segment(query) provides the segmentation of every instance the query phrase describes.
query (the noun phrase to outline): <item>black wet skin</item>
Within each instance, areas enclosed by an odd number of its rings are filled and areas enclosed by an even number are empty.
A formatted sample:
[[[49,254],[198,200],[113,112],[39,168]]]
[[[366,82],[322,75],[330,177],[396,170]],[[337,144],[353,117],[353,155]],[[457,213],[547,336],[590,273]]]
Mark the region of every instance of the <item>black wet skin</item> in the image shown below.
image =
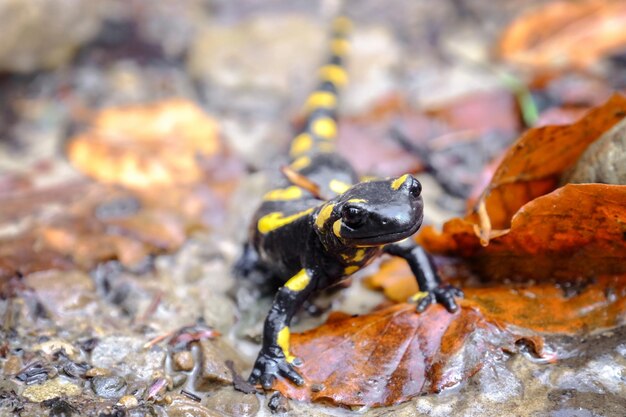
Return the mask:
[[[295,368],[298,360],[288,354],[289,325],[294,314],[312,294],[336,284],[363,267],[376,257],[384,253],[406,259],[422,292],[417,302],[417,311],[421,312],[432,303],[441,303],[450,313],[459,309],[454,298],[463,296],[461,290],[442,283],[430,256],[410,238],[420,228],[423,218],[423,205],[420,182],[410,175],[384,180],[361,182],[351,165],[333,150],[336,133],[336,100],[339,86],[344,79],[342,48],[331,48],[332,52],[328,62],[331,69],[321,72],[321,83],[310,97],[313,107],[309,109],[303,132],[307,140],[299,141],[300,135],[294,139],[291,151],[291,169],[315,188],[308,187],[302,182],[284,180],[274,194],[266,196],[254,216],[244,253],[235,267],[238,277],[257,283],[277,283],[278,291],[265,321],[262,346],[249,379],[250,383],[259,383],[268,390],[280,374],[300,386],[304,381]],[[346,24],[334,25],[333,43],[345,41]]]

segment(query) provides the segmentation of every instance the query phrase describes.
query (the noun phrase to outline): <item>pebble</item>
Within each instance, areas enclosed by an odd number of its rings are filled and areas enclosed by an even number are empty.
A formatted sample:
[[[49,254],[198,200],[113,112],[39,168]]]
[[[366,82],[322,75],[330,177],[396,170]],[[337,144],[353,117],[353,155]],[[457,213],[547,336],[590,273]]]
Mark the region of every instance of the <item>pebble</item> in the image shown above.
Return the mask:
[[[4,375],[14,375],[18,373],[22,368],[23,366],[21,358],[17,356],[9,356],[6,361],[3,368]]]
[[[57,378],[45,381],[43,384],[32,385],[25,388],[22,394],[27,400],[34,402],[40,402],[54,398],[64,396],[75,396],[81,394],[82,388],[79,386],[61,378]]]
[[[126,382],[123,378],[116,376],[95,376],[91,382],[93,391],[100,397],[108,399],[114,399],[122,397],[126,391]]]
[[[259,401],[255,395],[244,394],[235,390],[230,387],[227,387],[216,392],[207,398],[204,403],[209,409],[218,411],[221,415],[243,417],[249,417],[256,416],[259,411],[260,407]]]
[[[240,370],[245,368],[239,355],[232,347],[225,342],[219,339],[217,340],[205,340],[201,341],[202,368],[200,374],[200,385],[197,389],[207,389],[217,385],[223,385],[232,384],[233,381],[231,372],[225,364],[226,360],[232,360],[234,364],[235,369]]]
[[[126,408],[130,408],[137,407],[139,403],[136,397],[135,397],[131,395],[125,395],[119,399],[118,404]]]
[[[194,364],[193,354],[189,351],[180,351],[173,354],[174,366],[175,370],[180,371],[192,371]]]
[[[182,395],[176,395],[171,396],[171,403],[168,408],[167,411],[169,417],[223,417],[223,415],[213,411],[202,405]]]

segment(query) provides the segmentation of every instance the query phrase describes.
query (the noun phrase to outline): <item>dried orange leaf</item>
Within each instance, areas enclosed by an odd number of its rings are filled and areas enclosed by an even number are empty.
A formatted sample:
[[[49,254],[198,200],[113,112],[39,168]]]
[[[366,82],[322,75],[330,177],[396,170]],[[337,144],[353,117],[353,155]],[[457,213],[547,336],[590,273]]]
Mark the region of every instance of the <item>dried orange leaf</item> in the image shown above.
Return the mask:
[[[71,139],[68,148],[68,155],[73,164],[84,173],[106,183],[120,184],[131,187],[145,187],[197,182],[202,178],[201,159],[216,155],[221,149],[216,122],[193,103],[174,99],[146,106],[106,109],[97,114],[90,130]]]
[[[582,1],[554,1],[531,11],[521,16],[510,25],[503,35],[499,47],[499,54],[505,59],[516,64],[541,69],[553,69],[571,67],[586,67],[608,54],[626,46],[626,33],[623,29],[626,25],[626,3],[619,0],[584,0]]]
[[[351,407],[392,405],[425,393],[432,393],[457,384],[477,372],[498,348],[513,349],[514,343],[521,337],[484,320],[479,312],[472,308],[464,307],[454,314],[450,314],[442,306],[433,306],[422,314],[417,314],[414,305],[402,304],[383,309],[363,316],[336,318],[315,329],[292,336],[292,353],[304,360],[304,366],[297,368],[307,382],[302,388],[283,380],[278,381],[277,389],[287,396],[299,400],[316,401]],[[473,350],[471,354],[464,355],[465,348]]]
[[[617,326],[626,321],[626,275],[602,276],[592,282],[582,282],[575,286],[560,287],[553,284],[540,284],[516,286],[495,285],[482,287],[464,287],[465,299],[461,301],[462,305],[475,307],[483,314],[486,320],[492,321],[504,326],[513,325],[539,332],[572,334]],[[383,290],[386,296],[395,302],[403,302],[417,290],[415,279],[405,262],[395,259],[385,263],[377,273],[365,279],[365,283],[372,288]]]
[[[606,274],[626,274],[626,185],[586,184],[569,184],[550,193],[535,199],[525,205],[513,216],[509,233],[493,239],[487,247],[481,247],[472,222],[461,219],[452,219],[444,225],[442,233],[438,233],[431,227],[425,227],[418,236],[418,241],[431,252],[453,254],[471,258],[473,264],[484,278],[503,280],[553,279],[566,281],[580,277],[591,277]]]
[[[485,214],[489,216],[490,226],[497,230],[510,228],[512,217],[524,204],[555,189],[563,172],[574,164],[589,145],[599,138],[602,134],[626,116],[626,98],[620,95],[615,95],[605,104],[591,111],[575,124],[560,126],[547,126],[530,130],[519,139],[507,152],[496,171],[490,184],[485,190],[477,206],[484,202],[485,206]],[[467,218],[479,227],[479,234],[484,237],[489,235],[491,230],[485,230],[485,221],[481,221],[478,213]]]

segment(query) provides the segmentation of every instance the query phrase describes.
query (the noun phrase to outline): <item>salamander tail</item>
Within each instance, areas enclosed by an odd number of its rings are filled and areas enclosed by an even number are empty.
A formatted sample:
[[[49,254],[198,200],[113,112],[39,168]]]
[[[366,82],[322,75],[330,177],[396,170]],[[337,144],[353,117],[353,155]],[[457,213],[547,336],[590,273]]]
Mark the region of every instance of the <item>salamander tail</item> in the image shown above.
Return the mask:
[[[306,118],[303,130],[292,141],[290,155],[293,160],[317,153],[334,152],[337,135],[337,112],[339,91],[347,83],[348,79],[344,64],[346,56],[350,47],[348,36],[351,31],[352,23],[348,18],[341,16],[334,19],[332,26],[331,36],[329,44],[329,58],[326,64],[319,68],[319,83],[317,87],[308,97],[305,103],[305,110]]]

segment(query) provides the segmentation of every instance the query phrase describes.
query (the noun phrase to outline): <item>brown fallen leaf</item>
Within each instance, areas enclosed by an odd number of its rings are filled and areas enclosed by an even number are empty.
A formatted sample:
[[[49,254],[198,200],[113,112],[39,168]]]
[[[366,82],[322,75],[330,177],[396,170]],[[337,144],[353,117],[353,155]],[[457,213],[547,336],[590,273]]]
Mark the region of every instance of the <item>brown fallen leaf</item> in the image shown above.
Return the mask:
[[[452,219],[445,224],[441,233],[429,226],[423,228],[417,237],[418,242],[431,252],[450,255],[458,255],[467,259],[484,279],[526,281],[530,279],[567,281],[583,277],[590,277],[607,274],[626,274],[626,185],[586,184],[569,184],[548,194],[536,198],[522,207],[512,218],[510,228],[507,233],[491,240],[488,246],[482,246],[475,230],[476,224],[470,220],[458,218]]]
[[[494,284],[476,287],[464,286],[465,299],[461,301],[462,305],[474,308],[481,312],[486,320],[498,323],[503,326],[512,325],[544,333],[577,334],[620,325],[626,320],[626,274],[625,275],[603,276],[591,281],[561,287],[551,283],[539,284],[507,285]],[[383,290],[385,295],[390,299],[397,302],[404,302],[417,291],[415,279],[405,262],[394,259],[384,263],[378,272],[366,278],[365,282],[370,288]]]
[[[485,211],[489,218],[489,223],[493,229],[509,229],[514,214],[526,203],[555,189],[558,185],[563,172],[575,163],[587,147],[618,122],[626,116],[626,98],[616,94],[604,105],[594,109],[581,119],[570,125],[548,126],[532,129],[520,137],[504,156],[489,185],[484,191],[476,206],[477,210],[483,203]],[[467,220],[477,225],[479,235],[485,243],[489,241],[492,230],[488,227],[484,227],[485,222],[480,220],[477,211],[468,216]]]
[[[425,313],[417,314],[414,305],[401,304],[379,310],[366,315],[355,317],[341,315],[336,318],[330,318],[326,324],[301,334],[293,334],[291,340],[292,353],[303,360],[304,364],[297,369],[305,377],[306,384],[300,387],[280,379],[275,388],[288,397],[302,401],[315,401],[350,407],[392,405],[425,393],[433,393],[455,385],[473,375],[495,355],[499,349],[514,350],[515,342],[523,337],[486,321],[476,309],[466,306],[452,315],[439,305],[430,307]],[[542,340],[531,337],[528,341],[540,350]],[[472,353],[464,356],[464,350],[472,348]]]
[[[178,184],[186,184],[200,181],[203,175],[202,160],[216,155],[222,148],[219,140],[217,124],[193,103],[178,99],[173,99],[149,105],[105,109],[96,115],[89,130],[71,139],[67,149],[69,159],[80,171],[102,182],[142,188]]]
[[[497,53],[504,59],[518,65],[542,69],[558,69],[570,67],[586,68],[599,59],[614,51],[620,50],[626,46],[626,33],[623,29],[626,25],[626,3],[619,0],[585,0],[581,1],[554,1],[525,13],[513,22],[502,35]]]

